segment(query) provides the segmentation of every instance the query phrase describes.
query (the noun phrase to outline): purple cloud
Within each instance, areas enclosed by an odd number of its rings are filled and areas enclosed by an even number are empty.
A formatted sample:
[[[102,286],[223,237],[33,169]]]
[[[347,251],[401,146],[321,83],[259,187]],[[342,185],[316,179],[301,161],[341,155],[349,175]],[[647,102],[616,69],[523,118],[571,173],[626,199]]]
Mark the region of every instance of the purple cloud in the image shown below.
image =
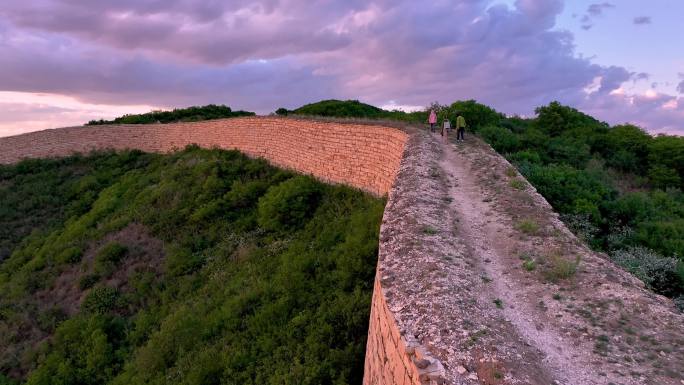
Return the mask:
[[[633,23],[636,25],[642,25],[651,24],[652,20],[651,21],[651,17],[645,16],[638,16],[640,17],[636,17],[633,19]]]
[[[600,119],[621,123],[636,99],[620,95],[623,82],[649,79],[647,74],[630,72],[619,66],[602,66],[576,55],[572,33],[555,29],[556,19],[563,9],[563,0],[517,0],[513,8],[483,0],[419,2],[404,0],[302,2],[293,0],[230,1],[156,0],[123,0],[115,2],[86,0],[6,0],[0,12],[0,91],[45,92],[72,96],[89,103],[170,107],[207,103],[225,103],[235,107],[266,113],[282,106],[290,108],[325,98],[356,98],[379,105],[392,101],[402,105],[424,105],[433,100],[447,101],[475,98],[507,113],[531,114],[535,107],[556,100],[596,113]],[[639,117],[658,129],[684,116],[675,99],[637,102]],[[586,15],[598,16],[614,5],[600,2],[589,7]],[[590,95],[585,90],[593,84],[598,86]]]
[[[604,10],[616,7],[613,4],[606,2],[603,3],[596,3],[589,5],[588,10],[587,8],[587,13],[592,16],[598,16],[602,15]]]
[[[590,4],[587,9],[586,13],[581,19],[581,28],[585,30],[590,30],[594,25],[594,19],[603,15],[604,11],[608,9],[615,8],[615,5],[607,2],[602,3],[598,3]]]

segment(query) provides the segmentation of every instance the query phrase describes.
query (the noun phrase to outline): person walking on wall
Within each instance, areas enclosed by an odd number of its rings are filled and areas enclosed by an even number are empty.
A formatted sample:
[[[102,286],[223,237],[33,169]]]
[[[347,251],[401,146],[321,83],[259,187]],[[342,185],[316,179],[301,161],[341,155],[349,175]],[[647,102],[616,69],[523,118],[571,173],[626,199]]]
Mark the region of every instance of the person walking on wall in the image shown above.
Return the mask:
[[[437,121],[437,117],[435,111],[433,110],[431,110],[429,116],[428,122],[430,125],[430,129],[434,134],[434,131],[435,125]]]
[[[441,134],[444,138],[445,141],[448,142],[448,135],[451,128],[450,121],[448,118],[449,117],[445,117],[443,121],[442,129]]]
[[[457,140],[458,141],[464,141],[464,133],[466,125],[466,122],[464,117],[459,113],[457,116],[456,120]]]

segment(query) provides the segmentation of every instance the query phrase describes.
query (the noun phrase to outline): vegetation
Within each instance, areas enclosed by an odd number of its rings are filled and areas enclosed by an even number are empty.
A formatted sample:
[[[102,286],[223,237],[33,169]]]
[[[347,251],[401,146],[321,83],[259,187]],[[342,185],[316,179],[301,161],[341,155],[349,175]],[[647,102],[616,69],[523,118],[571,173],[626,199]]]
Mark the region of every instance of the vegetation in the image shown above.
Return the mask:
[[[684,138],[664,135],[652,136],[636,126],[628,125],[610,126],[572,108],[553,102],[536,110],[538,116],[532,120],[515,117],[503,118],[496,123],[492,113],[487,125],[473,128],[498,151],[507,157],[527,179],[553,206],[562,216],[567,225],[595,249],[606,252],[618,263],[637,276],[656,292],[673,297],[684,297],[684,182]]]
[[[638,276],[656,292],[674,297],[675,303],[684,304],[684,167],[684,137],[664,135],[652,136],[640,128],[629,124],[612,126],[557,102],[537,108],[535,118],[507,117],[491,108],[471,100],[444,105],[433,103],[424,111],[409,114],[398,111],[390,112],[354,101],[326,101],[305,106],[294,111],[313,115],[394,119],[424,124],[430,109],[437,111],[440,123],[445,117],[454,120],[458,113],[465,117],[469,131],[475,132],[513,163],[521,174],[548,200],[570,228],[596,250],[607,252],[615,261]],[[539,231],[528,224],[521,223],[520,231],[531,234]],[[524,188],[525,184],[511,180],[513,188]],[[506,175],[513,178],[517,173],[507,171]]]
[[[284,108],[280,108],[276,110],[276,114],[281,115],[302,115],[327,117],[350,118],[381,119],[396,120],[416,122],[426,122],[428,117],[428,113],[423,111],[408,113],[396,110],[392,111],[385,110],[368,104],[362,103],[357,100],[348,100],[344,101],[338,100],[326,100],[315,103],[308,104],[291,111]]]
[[[189,108],[174,109],[171,111],[154,111],[142,114],[127,114],[109,121],[101,119],[88,122],[87,125],[124,124],[141,124],[160,123],[191,122],[227,118],[249,116],[254,116],[256,113],[239,110],[234,112],[229,106],[209,104],[211,105],[187,107]]]
[[[580,259],[578,255],[574,260],[569,260],[559,254],[551,254],[545,263],[546,267],[544,271],[544,275],[549,281],[553,282],[564,279],[568,279],[574,276],[580,263]]]
[[[233,152],[190,147],[172,155],[149,154],[136,151],[98,153],[55,160],[28,160],[12,166],[0,166],[0,248],[0,383],[53,384],[231,383],[324,384],[361,383],[361,379],[383,201],[351,188],[326,185]]]
[[[535,220],[531,219],[523,219],[516,224],[516,228],[523,233],[527,235],[537,235],[540,229],[539,225]]]

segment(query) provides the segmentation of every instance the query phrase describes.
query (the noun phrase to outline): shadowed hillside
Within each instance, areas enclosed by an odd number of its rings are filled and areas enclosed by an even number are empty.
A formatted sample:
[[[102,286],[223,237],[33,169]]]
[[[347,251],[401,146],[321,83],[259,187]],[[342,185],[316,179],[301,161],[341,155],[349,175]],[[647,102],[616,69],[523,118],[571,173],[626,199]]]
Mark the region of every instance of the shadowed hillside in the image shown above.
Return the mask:
[[[2,234],[0,273],[0,384],[24,380],[29,384],[54,384],[217,383],[228,378],[230,383],[290,383],[295,384],[360,383],[377,249],[377,234],[384,201],[346,187],[332,186],[267,165],[265,161],[249,159],[235,151],[207,150],[191,147],[172,155],[147,154],[138,151],[108,152],[50,160],[31,160],[0,168],[0,227]]]

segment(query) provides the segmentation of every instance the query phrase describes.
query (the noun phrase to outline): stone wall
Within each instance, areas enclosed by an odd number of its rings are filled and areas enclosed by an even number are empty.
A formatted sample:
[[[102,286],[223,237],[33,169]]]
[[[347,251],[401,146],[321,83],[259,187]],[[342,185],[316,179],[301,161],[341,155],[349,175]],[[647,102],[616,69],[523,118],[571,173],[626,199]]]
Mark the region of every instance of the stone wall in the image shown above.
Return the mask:
[[[433,358],[418,342],[415,338],[400,332],[395,316],[388,306],[387,299],[378,276],[376,274],[372,303],[364,371],[364,385],[385,385],[389,384],[406,385],[443,384],[443,369],[441,363]]]
[[[0,163],[12,163],[24,158],[65,156],[74,152],[87,152],[94,149],[111,148],[118,149],[133,148],[151,152],[167,152],[190,144],[228,149],[237,149],[251,156],[264,158],[276,165],[312,175],[326,181],[351,185],[378,195],[383,195],[389,192],[402,156],[407,134],[397,129],[371,125],[316,122],[309,120],[263,117],[252,117],[177,124],[97,126],[63,128],[36,132],[0,139]]]
[[[190,144],[228,149],[237,149],[251,156],[263,158],[276,165],[312,175],[329,182],[347,184],[381,196],[390,193],[401,162],[409,135],[397,129],[373,125],[323,122],[285,118],[249,117],[201,122],[158,125],[125,125],[74,127],[41,131],[0,139],[0,164],[14,163],[24,158],[39,158],[64,156],[77,152],[83,153],[96,149],[138,149],[150,152],[169,152]],[[389,307],[380,279],[376,277],[369,328],[364,379],[364,385],[425,384],[438,379],[442,370],[440,362],[431,358],[412,336],[402,335],[395,316]],[[378,272],[384,267],[379,259]]]

